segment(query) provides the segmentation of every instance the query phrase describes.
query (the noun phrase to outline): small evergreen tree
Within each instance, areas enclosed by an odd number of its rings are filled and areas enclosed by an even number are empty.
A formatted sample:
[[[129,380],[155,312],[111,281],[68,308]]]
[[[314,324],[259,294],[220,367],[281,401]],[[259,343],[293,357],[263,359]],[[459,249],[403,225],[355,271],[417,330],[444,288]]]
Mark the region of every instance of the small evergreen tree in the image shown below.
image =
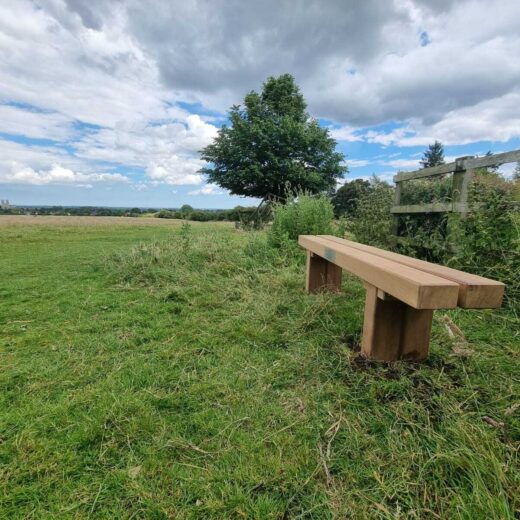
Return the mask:
[[[444,156],[444,148],[441,142],[436,140],[433,144],[430,144],[427,150],[423,153],[423,158],[420,162],[423,168],[427,168],[439,165],[445,163]]]

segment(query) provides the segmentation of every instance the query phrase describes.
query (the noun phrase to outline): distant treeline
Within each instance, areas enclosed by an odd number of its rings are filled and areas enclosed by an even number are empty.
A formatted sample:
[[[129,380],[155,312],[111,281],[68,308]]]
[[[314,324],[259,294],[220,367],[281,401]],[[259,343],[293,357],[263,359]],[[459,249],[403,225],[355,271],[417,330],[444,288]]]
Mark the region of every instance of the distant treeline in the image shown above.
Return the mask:
[[[246,207],[238,206],[232,209],[205,209],[203,210],[195,209],[188,205],[184,205],[178,210],[163,209],[159,210],[155,208],[118,208],[87,206],[76,207],[60,206],[28,207],[12,207],[8,209],[0,209],[0,214],[19,215],[43,215],[66,216],[107,216],[130,217],[151,216],[159,218],[176,219],[182,219],[200,221],[241,221],[248,218],[256,211],[256,207]]]
[[[54,206],[34,207],[12,207],[1,211],[0,214],[15,214],[38,215],[73,216],[120,216],[137,217],[143,214],[155,213],[157,209],[123,208],[97,207],[91,206],[74,207],[60,206]]]
[[[250,219],[249,218],[258,209],[254,207],[246,207],[238,206],[232,209],[201,210],[183,207],[179,210],[161,210],[154,215],[159,218],[182,219],[197,221],[233,221],[237,222]]]

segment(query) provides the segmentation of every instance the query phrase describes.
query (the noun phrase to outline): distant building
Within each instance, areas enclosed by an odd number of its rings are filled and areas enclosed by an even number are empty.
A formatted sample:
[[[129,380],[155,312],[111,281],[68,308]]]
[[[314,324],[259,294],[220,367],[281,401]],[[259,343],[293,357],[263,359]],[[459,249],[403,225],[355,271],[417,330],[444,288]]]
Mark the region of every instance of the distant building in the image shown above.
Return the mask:
[[[0,202],[0,209],[5,210],[11,209],[11,206],[9,200],[3,200],[3,198]]]

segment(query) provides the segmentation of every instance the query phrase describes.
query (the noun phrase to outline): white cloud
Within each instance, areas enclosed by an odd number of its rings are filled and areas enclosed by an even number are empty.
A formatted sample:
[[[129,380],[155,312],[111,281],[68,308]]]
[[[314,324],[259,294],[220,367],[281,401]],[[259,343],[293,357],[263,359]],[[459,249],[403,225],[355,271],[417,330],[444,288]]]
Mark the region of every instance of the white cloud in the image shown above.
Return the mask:
[[[364,135],[364,138],[367,142],[379,144],[384,146],[388,146],[393,144],[397,144],[408,136],[413,135],[413,131],[407,127],[395,129],[389,132],[380,132],[372,130],[367,131]]]
[[[415,170],[421,167],[420,163],[420,159],[423,154],[414,154],[412,157],[395,159],[390,155],[388,159],[374,161],[373,164],[384,166],[389,166],[396,169],[400,171],[411,170]],[[447,155],[445,158],[445,162],[447,163],[455,161],[456,157]]]
[[[376,174],[366,175],[356,175],[351,179],[349,179],[345,182],[350,182],[351,181],[357,179],[361,179],[370,181],[375,177],[382,181],[393,183],[393,178],[397,171],[383,171],[385,172],[380,172]]]
[[[309,2],[305,9],[295,11],[292,3],[270,0],[245,6],[220,0],[191,3],[176,1],[165,3],[160,0],[111,2],[107,0],[38,0],[38,8],[27,0],[0,5],[0,51],[5,48],[0,65],[3,87],[2,96],[54,110],[70,118],[112,128],[122,121],[144,121],[168,118],[172,103],[178,100],[200,102],[220,111],[241,100],[247,91],[258,86],[270,74],[293,72],[308,100],[312,115],[350,124],[334,129],[336,139],[350,141],[360,138],[352,128],[392,120],[412,120],[427,127],[442,120],[446,114],[487,101],[506,115],[505,127],[518,126],[518,115],[503,110],[506,95],[517,92],[520,76],[520,39],[517,26],[520,4],[515,0],[448,0],[440,2],[397,0],[393,2],[332,0],[324,10],[318,2]],[[421,33],[427,32],[430,44],[421,47]],[[471,119],[461,124],[466,132],[476,122]],[[23,63],[38,63],[38,67],[24,67]],[[512,134],[504,130],[499,138]]]
[[[144,182],[134,182],[136,183],[132,183],[131,187],[135,190],[140,192],[149,190],[152,187],[150,183]]]
[[[419,159],[394,159],[387,161],[381,161],[379,164],[390,166],[399,169],[418,169],[420,166]]]
[[[330,135],[338,141],[346,142],[350,142],[361,141],[362,137],[354,132],[359,131],[359,129],[347,126],[341,126],[337,128],[329,127]]]
[[[40,112],[27,109],[15,106],[5,105],[0,105],[0,131],[13,135],[26,136],[31,138],[55,140],[65,141],[70,139],[75,133],[73,126],[73,122],[68,118],[58,113]]]
[[[150,124],[145,121],[140,121],[133,124],[118,124],[112,129],[104,129],[86,136],[76,144],[78,158],[122,163],[132,166],[145,168],[146,175],[151,181],[169,184],[201,184],[202,178],[198,171],[206,164],[198,158],[198,151],[211,142],[217,131],[216,127],[204,121],[197,115],[187,115],[183,121],[155,124]]]
[[[73,154],[58,147],[46,148],[14,143],[8,145],[0,142],[0,163],[3,173],[3,182],[12,182],[20,178],[5,168],[5,163],[14,161],[38,173],[48,171],[57,160],[71,171],[96,171],[107,169],[106,163],[142,168],[152,181],[173,184],[199,184],[203,181],[197,172],[203,164],[198,158],[198,150],[208,144],[217,131],[215,127],[174,104],[174,94],[161,86],[155,61],[142,50],[139,44],[128,30],[128,17],[124,4],[102,2],[97,5],[79,4],[73,0],[38,0],[37,5],[27,0],[0,4],[0,75],[3,81],[0,96],[0,132],[33,138],[66,141],[73,147]],[[34,105],[39,110],[29,110],[13,103]],[[86,127],[81,123],[87,123],[98,127]],[[36,182],[41,177],[29,175]]]
[[[225,192],[220,190],[218,186],[212,184],[208,184],[203,187],[197,190],[192,191],[188,192],[190,195],[221,195],[225,194]]]
[[[507,164],[501,165],[498,170],[498,172],[504,176],[506,178],[511,179],[513,175],[518,164],[514,163],[509,163]]]
[[[167,113],[164,101],[172,97],[160,84],[154,60],[143,53],[138,43],[126,29],[126,16],[122,4],[114,2],[111,9],[95,9],[104,19],[102,29],[97,31],[83,25],[76,14],[69,11],[65,2],[61,0],[41,0],[34,3],[27,0],[0,3],[0,75],[2,79],[2,90],[0,98],[22,102],[61,114],[70,119],[103,126],[113,126],[119,121],[132,121],[136,119],[164,117]]]
[[[351,168],[355,168],[364,167],[370,164],[370,160],[354,159],[348,159],[347,157],[346,163],[349,169]]]
[[[128,178],[120,174],[98,173],[83,173],[74,171],[57,164],[53,165],[49,170],[41,170],[37,171],[29,167],[13,162],[10,166],[10,171],[0,171],[0,183],[38,185],[38,186],[51,184],[68,185],[75,185],[79,187],[91,187],[97,183],[125,183],[130,182]]]
[[[130,183],[131,181],[127,176],[117,173],[112,173],[98,169],[91,165],[82,161],[59,147],[41,146],[29,146],[0,138],[0,184],[28,184],[41,186],[50,184],[75,185],[84,187],[102,183]]]
[[[214,138],[219,115],[252,88],[258,89],[267,76],[288,72],[294,74],[307,100],[311,115],[332,121],[331,136],[344,143],[364,141],[385,146],[425,146],[437,138],[449,146],[483,140],[504,141],[520,136],[520,34],[518,30],[520,3],[516,0],[407,0],[381,1],[329,0],[326,10],[318,0],[309,0],[303,9],[294,9],[293,3],[270,0],[248,3],[201,0],[194,2],[151,0],[144,2],[136,0],[22,0],[0,3],[0,132],[37,139],[50,139],[69,146],[44,147],[0,140],[0,177],[3,183],[22,178],[45,184],[56,164],[75,175],[61,174],[61,183],[92,184],[106,181],[81,178],[94,175],[115,175],[104,172],[120,164],[145,172],[140,184],[201,185],[199,150]],[[379,125],[389,121],[399,123],[392,132],[363,131],[363,127]],[[191,114],[180,102],[194,103],[201,115]],[[352,168],[366,166],[363,160],[346,160]],[[414,167],[407,158],[391,167]],[[20,169],[12,173],[13,161]]]
[[[481,141],[505,142],[511,139],[520,137],[520,89],[497,99],[487,100],[471,107],[467,107],[447,112],[440,121],[427,125],[416,119],[412,119],[403,127],[387,132],[368,131],[363,136],[368,142],[381,144],[385,146],[393,145],[402,147],[413,146],[426,146],[436,140],[440,140],[446,145],[458,145]]]
[[[505,141],[520,136],[520,87],[517,91],[509,93],[497,99],[483,101],[474,106],[452,111],[446,114],[441,121],[428,127],[417,126],[416,136],[403,140],[399,143],[402,147],[417,144],[423,145],[432,142],[429,136],[435,136],[446,144],[465,144],[481,140],[496,141]]]
[[[194,159],[188,161],[177,156],[174,154],[160,164],[156,163],[151,163],[146,169],[146,175],[152,182],[159,183],[163,183],[173,185],[182,185],[199,184],[203,181],[201,175],[197,173],[204,162]]]
[[[520,41],[516,21],[520,16],[520,3],[515,1],[467,1],[445,2],[445,9],[434,12],[410,1],[398,2],[410,17],[408,26],[402,23],[395,34],[399,40],[397,44],[387,41],[375,51],[371,58],[359,64],[355,74],[343,74],[333,67],[321,77],[323,89],[311,89],[310,100],[322,116],[348,121],[356,125],[378,124],[386,121],[415,119],[423,125],[430,125],[442,120],[447,113],[465,108],[474,107],[480,103],[493,100],[495,107],[502,107],[502,97],[517,90],[520,78],[520,66],[516,58],[520,53]],[[425,29],[433,43],[422,48],[418,42],[400,35],[403,31],[409,35],[417,34]],[[518,116],[514,114],[506,119],[518,122]]]
[[[10,168],[12,163],[17,163],[26,165],[36,169],[50,169],[54,163],[62,164],[71,169],[78,169],[80,162],[75,158],[67,154],[66,151],[59,147],[41,146],[30,146],[5,139],[0,139],[0,173]]]
[[[144,121],[117,124],[113,129],[105,128],[85,133],[74,142],[75,153],[71,155],[59,146],[47,147],[24,144],[0,139],[0,171],[5,164],[14,162],[25,165],[37,171],[49,169],[56,161],[74,171],[97,170],[101,168],[95,165],[100,161],[104,163],[102,169],[107,169],[106,163],[142,168],[150,182],[180,185],[199,184],[203,181],[198,171],[206,164],[198,158],[198,151],[211,142],[217,131],[216,127],[204,121],[197,115],[188,115],[182,111],[177,111],[175,115],[184,119],[182,121],[154,124]],[[42,129],[41,138],[44,134],[43,127],[48,121],[44,118],[50,114],[43,114],[40,127],[35,126],[32,137],[40,137],[38,128]],[[11,174],[3,176],[3,182],[14,182],[15,178]],[[49,125],[55,120],[61,123],[62,118],[52,115]],[[28,122],[23,115],[22,121]],[[0,130],[4,127],[0,121]]]

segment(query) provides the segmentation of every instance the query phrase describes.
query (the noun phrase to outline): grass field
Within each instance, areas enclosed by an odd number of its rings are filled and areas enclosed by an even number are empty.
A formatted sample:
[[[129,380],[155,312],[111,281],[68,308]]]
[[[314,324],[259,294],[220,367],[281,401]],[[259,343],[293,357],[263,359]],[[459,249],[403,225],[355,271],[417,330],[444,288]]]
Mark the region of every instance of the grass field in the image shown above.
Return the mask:
[[[345,276],[343,295],[305,295],[303,254],[289,248],[280,251],[269,248],[263,235],[235,231],[231,225],[185,225],[127,219],[122,226],[111,220],[8,221],[0,219],[0,518],[305,519],[360,518],[512,519],[520,515],[520,326],[514,310],[437,312],[435,319],[431,354],[426,363],[387,365],[364,361],[357,352],[363,312],[363,290],[360,282]],[[447,330],[454,322],[465,335],[452,337]]]
[[[172,227],[180,225],[178,221],[174,221],[167,219],[160,219],[152,217],[122,217],[98,216],[94,218],[89,216],[45,216],[23,215],[0,215],[0,227],[25,226],[35,226],[40,225],[46,227],[64,226],[65,227],[75,226],[80,227],[103,226],[127,226],[125,227],[162,226]]]

